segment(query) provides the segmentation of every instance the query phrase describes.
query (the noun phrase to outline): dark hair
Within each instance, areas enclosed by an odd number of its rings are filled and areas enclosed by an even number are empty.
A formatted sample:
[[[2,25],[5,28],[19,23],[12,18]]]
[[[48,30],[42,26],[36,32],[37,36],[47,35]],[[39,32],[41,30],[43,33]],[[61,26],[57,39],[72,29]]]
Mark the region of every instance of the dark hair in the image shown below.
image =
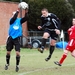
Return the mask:
[[[48,13],[48,9],[46,8],[44,8],[40,11],[47,11]]]

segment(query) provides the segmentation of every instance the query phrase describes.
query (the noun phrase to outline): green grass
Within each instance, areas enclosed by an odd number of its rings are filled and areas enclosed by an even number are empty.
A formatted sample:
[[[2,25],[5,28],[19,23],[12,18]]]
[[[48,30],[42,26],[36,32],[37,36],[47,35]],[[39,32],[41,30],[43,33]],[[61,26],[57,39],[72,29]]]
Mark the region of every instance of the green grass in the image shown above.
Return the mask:
[[[72,56],[71,58],[70,52],[67,58],[64,62],[62,66],[60,67],[54,64],[54,60],[55,61],[59,60],[63,52],[63,50],[56,49],[54,53],[53,54],[52,59],[51,57],[50,61],[46,62],[44,59],[48,56],[48,50],[45,50],[43,54],[40,53],[36,50],[38,49],[30,49],[22,48],[21,51],[21,57],[20,64],[20,68],[19,72],[15,72],[15,61],[16,63],[15,58],[16,54],[15,56],[15,51],[13,50],[11,54],[11,56],[10,65],[8,70],[4,70],[5,62],[6,64],[5,60],[6,52],[5,47],[0,47],[0,75],[75,75],[75,60]]]

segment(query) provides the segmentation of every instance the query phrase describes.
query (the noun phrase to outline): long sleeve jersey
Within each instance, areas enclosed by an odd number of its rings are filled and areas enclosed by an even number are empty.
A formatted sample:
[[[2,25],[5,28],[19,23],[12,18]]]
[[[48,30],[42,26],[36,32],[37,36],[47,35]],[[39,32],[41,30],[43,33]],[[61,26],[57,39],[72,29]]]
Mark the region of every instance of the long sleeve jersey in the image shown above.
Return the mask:
[[[16,12],[13,17],[12,17],[10,21],[10,25],[14,23],[14,22],[17,18],[19,12],[17,10]],[[21,24],[28,20],[28,14],[25,14],[23,18],[22,17],[20,21],[21,23]]]
[[[68,29],[69,39],[75,39],[75,25],[72,26],[72,27]]]
[[[48,13],[48,16],[46,17],[45,18],[42,14],[41,19],[42,23],[41,24],[42,27],[50,29],[60,29],[60,21],[58,17],[54,14],[52,13]]]
[[[27,22],[27,18],[28,20],[26,13],[25,16],[22,18],[17,18],[19,12],[17,11],[14,15],[10,20],[9,35],[10,36],[14,39],[18,37],[22,36],[22,22],[23,24],[26,20]]]

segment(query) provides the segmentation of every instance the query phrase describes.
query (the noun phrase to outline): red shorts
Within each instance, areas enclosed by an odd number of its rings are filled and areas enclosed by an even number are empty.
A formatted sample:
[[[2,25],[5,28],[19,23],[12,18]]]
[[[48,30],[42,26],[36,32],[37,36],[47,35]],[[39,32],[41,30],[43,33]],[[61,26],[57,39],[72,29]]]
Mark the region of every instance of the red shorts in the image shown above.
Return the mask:
[[[71,53],[75,48],[75,39],[71,39],[68,43],[67,48],[66,46],[66,50],[70,51]]]

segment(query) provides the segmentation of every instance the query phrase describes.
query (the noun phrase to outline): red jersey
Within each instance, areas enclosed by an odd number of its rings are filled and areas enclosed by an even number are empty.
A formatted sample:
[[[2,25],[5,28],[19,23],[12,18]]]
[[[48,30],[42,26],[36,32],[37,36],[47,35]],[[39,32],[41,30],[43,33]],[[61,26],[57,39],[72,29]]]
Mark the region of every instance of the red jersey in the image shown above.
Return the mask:
[[[67,47],[66,45],[66,50],[71,51],[69,52],[73,52],[75,49],[75,39],[71,39],[68,43]]]
[[[68,29],[69,39],[72,40],[70,39],[75,39],[75,25],[72,26],[72,27]]]

